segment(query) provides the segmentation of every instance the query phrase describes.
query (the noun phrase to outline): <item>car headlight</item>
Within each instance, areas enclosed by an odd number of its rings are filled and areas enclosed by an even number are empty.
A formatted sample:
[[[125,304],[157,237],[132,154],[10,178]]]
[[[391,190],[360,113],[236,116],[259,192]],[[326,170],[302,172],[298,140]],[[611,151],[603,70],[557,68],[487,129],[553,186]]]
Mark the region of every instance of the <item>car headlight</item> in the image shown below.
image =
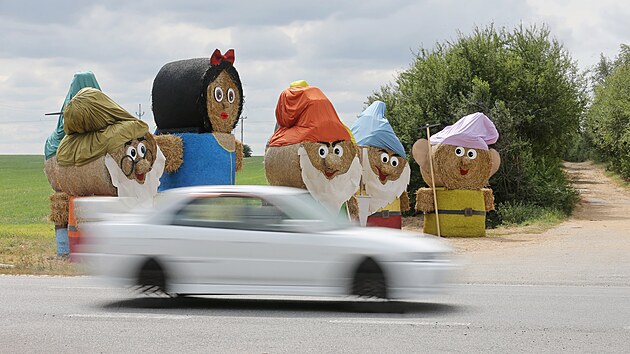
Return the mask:
[[[444,263],[451,262],[451,257],[450,253],[444,252],[415,252],[413,253],[407,253],[406,256],[407,260],[412,262],[427,263]]]

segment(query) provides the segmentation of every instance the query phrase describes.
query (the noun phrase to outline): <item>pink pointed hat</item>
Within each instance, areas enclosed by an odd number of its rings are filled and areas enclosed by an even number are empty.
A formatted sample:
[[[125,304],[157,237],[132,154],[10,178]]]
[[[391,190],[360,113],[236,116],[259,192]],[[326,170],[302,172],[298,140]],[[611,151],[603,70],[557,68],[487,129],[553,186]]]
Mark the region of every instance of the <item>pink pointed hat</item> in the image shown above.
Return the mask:
[[[434,145],[437,144],[445,144],[485,150],[488,150],[488,145],[496,142],[499,136],[498,132],[493,122],[483,113],[478,112],[465,116],[452,125],[446,127],[441,131],[430,137],[430,143]]]

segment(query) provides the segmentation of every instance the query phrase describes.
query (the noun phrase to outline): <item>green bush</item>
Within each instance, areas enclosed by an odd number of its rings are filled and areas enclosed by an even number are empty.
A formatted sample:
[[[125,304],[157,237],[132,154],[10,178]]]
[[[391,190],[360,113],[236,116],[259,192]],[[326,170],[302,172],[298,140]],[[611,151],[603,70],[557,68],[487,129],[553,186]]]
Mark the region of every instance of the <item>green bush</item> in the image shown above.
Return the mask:
[[[598,160],[605,161],[610,169],[619,174],[626,180],[630,182],[630,46],[622,45],[622,49],[615,63],[608,63],[604,57],[599,67],[608,67],[599,78],[594,91],[594,100],[585,118],[585,129],[590,143],[597,149]]]
[[[499,205],[497,209],[497,216],[501,224],[506,225],[527,225],[531,223],[554,223],[560,221],[564,216],[562,213],[554,209],[520,202],[506,202]]]
[[[497,204],[521,202],[530,205],[570,212],[576,201],[576,194],[562,172],[561,159],[572,146],[580,130],[580,122],[586,103],[586,84],[576,65],[562,45],[551,37],[547,28],[521,26],[511,31],[503,29],[498,30],[491,25],[485,28],[476,28],[471,35],[460,34],[456,41],[436,44],[433,50],[421,48],[410,67],[399,74],[395,82],[385,86],[368,98],[369,103],[379,99],[387,104],[387,118],[409,153],[414,141],[427,135],[418,128],[428,123],[440,123],[441,127],[434,128],[432,134],[466,115],[477,111],[485,113],[495,123],[500,135],[495,147],[502,159],[500,170],[489,180]],[[418,173],[413,175],[408,190],[413,203],[414,191],[425,185]],[[418,165],[411,161],[412,171],[419,171]]]

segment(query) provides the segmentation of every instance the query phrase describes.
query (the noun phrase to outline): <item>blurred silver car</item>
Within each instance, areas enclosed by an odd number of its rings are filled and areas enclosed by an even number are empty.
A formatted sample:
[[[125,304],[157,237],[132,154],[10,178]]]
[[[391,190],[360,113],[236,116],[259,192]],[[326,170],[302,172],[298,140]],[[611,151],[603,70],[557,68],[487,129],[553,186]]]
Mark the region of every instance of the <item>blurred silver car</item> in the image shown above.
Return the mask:
[[[183,295],[215,294],[336,296],[347,295],[392,299],[412,299],[441,290],[456,267],[452,261],[451,247],[443,240],[433,236],[381,228],[362,228],[343,220],[320,205],[304,190],[281,187],[259,186],[209,186],[174,189],[161,194],[159,207],[127,215],[111,214],[108,220],[84,223],[80,259],[84,260],[96,274],[104,275],[120,285],[138,287],[144,291]],[[83,198],[83,209],[99,210],[102,199]],[[91,203],[98,207],[86,208]]]

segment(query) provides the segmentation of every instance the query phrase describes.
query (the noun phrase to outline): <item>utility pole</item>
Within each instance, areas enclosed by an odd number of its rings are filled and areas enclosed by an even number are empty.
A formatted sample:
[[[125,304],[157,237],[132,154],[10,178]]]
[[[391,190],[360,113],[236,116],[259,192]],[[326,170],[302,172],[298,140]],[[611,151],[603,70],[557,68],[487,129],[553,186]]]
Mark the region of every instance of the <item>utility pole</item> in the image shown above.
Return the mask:
[[[139,108],[137,112],[136,113],[136,114],[141,121],[142,117],[142,116],[146,113],[142,111],[141,104],[139,104]]]
[[[240,120],[241,122],[241,143],[244,144],[243,131],[244,120],[247,119],[247,116],[241,116]]]

